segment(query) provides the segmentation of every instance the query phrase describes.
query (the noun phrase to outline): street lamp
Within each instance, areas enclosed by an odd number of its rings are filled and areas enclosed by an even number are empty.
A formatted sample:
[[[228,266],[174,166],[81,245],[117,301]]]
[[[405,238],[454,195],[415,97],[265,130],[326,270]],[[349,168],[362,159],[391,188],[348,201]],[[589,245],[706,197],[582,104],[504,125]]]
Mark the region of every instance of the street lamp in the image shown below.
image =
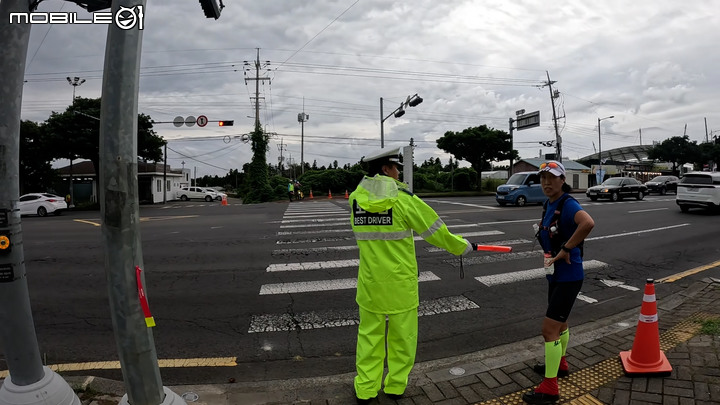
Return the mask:
[[[73,86],[73,103],[74,105],[76,87],[81,85],[87,80],[76,77],[75,77],[71,79],[70,77],[66,77],[67,80],[69,84]]]
[[[399,107],[392,112],[388,116],[384,116],[383,109],[383,97],[380,98],[380,106],[381,128],[381,148],[384,148],[384,122],[391,116],[398,118],[405,114],[405,110],[408,106],[410,107],[414,107],[423,102],[423,99],[416,94],[407,97],[406,101],[401,103]]]
[[[305,114],[304,111],[300,113],[298,113],[298,120],[301,124],[301,175],[304,174],[304,122],[305,122],[309,119],[309,115]]]
[[[611,119],[609,118],[614,118],[614,115],[602,118],[598,118],[598,148],[599,172],[598,170],[599,175],[598,184],[601,184],[604,176],[603,177],[602,168],[602,161],[601,154],[602,150],[601,145],[601,133],[600,124],[602,120]]]

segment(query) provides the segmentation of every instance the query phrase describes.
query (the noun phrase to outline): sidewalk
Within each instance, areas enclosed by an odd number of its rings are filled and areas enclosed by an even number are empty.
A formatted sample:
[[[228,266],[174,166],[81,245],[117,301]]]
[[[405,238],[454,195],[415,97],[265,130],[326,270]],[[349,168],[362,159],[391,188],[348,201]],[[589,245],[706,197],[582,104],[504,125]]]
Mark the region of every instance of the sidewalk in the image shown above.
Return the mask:
[[[579,404],[720,404],[720,336],[700,335],[699,331],[703,320],[720,318],[720,279],[707,278],[670,297],[657,296],[661,347],[673,367],[670,377],[629,378],[624,375],[619,353],[632,348],[641,301],[636,309],[583,325],[573,326],[568,358],[571,368],[571,376],[559,379],[561,399],[558,403]],[[532,371],[532,365],[543,361],[543,343],[539,337],[505,345],[460,357],[416,364],[405,396],[396,402],[380,394],[375,404],[406,405],[523,404],[522,395],[540,382],[542,377]],[[169,387],[189,404],[208,405],[353,405],[355,401],[352,383],[353,373],[336,376],[268,382]],[[116,404],[125,390],[122,382],[89,377],[67,377],[71,385],[82,385],[95,392],[104,392],[108,395],[83,400],[83,404],[102,405]]]

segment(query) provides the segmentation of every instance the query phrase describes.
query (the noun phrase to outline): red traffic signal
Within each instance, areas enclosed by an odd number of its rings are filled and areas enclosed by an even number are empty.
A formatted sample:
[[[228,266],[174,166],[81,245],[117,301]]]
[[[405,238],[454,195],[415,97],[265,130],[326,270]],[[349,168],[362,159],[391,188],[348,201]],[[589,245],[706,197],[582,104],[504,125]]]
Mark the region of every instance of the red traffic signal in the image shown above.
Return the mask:
[[[233,126],[234,124],[234,120],[224,120],[222,121],[218,121],[218,125],[221,126]]]

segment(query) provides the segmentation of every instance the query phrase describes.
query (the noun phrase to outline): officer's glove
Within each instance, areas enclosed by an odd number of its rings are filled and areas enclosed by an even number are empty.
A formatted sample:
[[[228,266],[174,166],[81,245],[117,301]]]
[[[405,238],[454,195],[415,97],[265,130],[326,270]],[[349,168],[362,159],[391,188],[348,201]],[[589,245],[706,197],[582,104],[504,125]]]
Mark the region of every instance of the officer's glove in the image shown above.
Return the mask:
[[[477,251],[478,249],[478,245],[475,243],[471,243],[471,246],[473,251]]]

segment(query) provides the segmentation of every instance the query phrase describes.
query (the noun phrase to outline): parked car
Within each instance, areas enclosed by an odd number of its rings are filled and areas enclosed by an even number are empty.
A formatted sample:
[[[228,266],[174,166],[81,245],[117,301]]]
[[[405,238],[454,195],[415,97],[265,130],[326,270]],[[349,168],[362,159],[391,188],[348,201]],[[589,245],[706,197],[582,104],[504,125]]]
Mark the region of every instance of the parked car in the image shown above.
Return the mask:
[[[709,209],[718,209],[720,206],[720,172],[691,172],[685,174],[681,179],[678,185],[676,196],[676,203],[680,208],[682,212],[688,212],[689,208],[695,207]]]
[[[650,180],[644,183],[647,187],[647,193],[657,192],[661,195],[665,195],[668,191],[672,191],[677,193],[677,186],[679,182],[679,178],[675,176],[665,175],[661,176],[657,176]]]
[[[512,175],[505,184],[498,186],[496,190],[496,201],[501,206],[508,204],[513,204],[519,206],[523,206],[529,203],[543,203],[547,198],[544,194],[540,182],[540,178],[537,171],[531,171],[529,172],[519,172]]]
[[[201,187],[192,187],[183,187],[177,191],[176,195],[180,200],[185,201],[192,199],[201,199],[210,202],[214,200],[218,194],[212,193]]]
[[[218,201],[220,201],[224,198],[222,197],[227,197],[227,194],[223,192],[210,188],[204,188],[205,191],[210,193],[212,194],[214,199]]]
[[[591,187],[586,190],[586,196],[595,201],[599,198],[607,198],[614,202],[626,197],[634,197],[638,200],[642,200],[647,193],[647,186],[646,186],[635,179],[630,177],[614,177],[606,180],[600,185]]]
[[[67,209],[67,204],[64,198],[59,196],[47,193],[31,193],[20,196],[18,204],[20,215],[36,215],[43,217],[53,212],[56,215],[60,215],[63,211]]]

